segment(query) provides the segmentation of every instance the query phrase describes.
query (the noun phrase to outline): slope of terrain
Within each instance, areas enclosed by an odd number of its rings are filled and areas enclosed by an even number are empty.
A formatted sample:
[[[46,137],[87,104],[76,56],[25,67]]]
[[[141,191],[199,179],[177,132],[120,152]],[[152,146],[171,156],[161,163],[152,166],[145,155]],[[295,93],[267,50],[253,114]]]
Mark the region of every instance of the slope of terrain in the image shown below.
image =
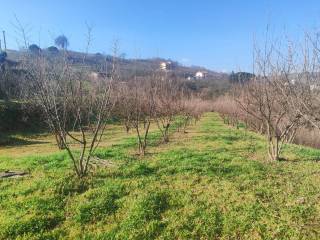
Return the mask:
[[[11,146],[0,149],[0,171],[8,169],[30,172],[28,176],[17,178],[0,180],[0,239],[320,239],[320,167],[318,159],[320,150],[293,145],[286,146],[284,156],[286,160],[272,163],[267,161],[265,155],[265,143],[263,137],[241,129],[237,130],[224,125],[216,113],[207,113],[198,124],[190,127],[187,134],[176,132],[168,144],[159,144],[159,136],[154,127],[149,152],[143,159],[136,156],[135,139],[133,134],[126,135],[121,126],[115,125],[109,130],[109,134],[115,137],[108,141],[96,155],[104,164],[96,168],[94,175],[83,182],[72,177],[71,164],[65,153],[56,151],[51,136],[22,137],[31,144]]]
[[[160,58],[138,59],[115,58],[112,56],[99,53],[93,54],[92,53],[88,54],[80,52],[72,51],[67,51],[67,58],[71,64],[78,65],[85,65],[95,71],[99,71],[101,67],[105,66],[106,62],[110,65],[115,60],[119,66],[121,74],[128,76],[135,74],[142,75],[150,73],[151,71],[160,70],[160,63],[169,63],[168,68],[178,76],[185,78],[189,76],[195,76],[196,72],[201,71],[206,72],[207,77],[208,79],[223,80],[228,80],[228,74],[220,72],[216,72],[199,66],[184,66],[177,62],[169,59]],[[30,53],[25,51],[7,50],[8,57],[6,57],[10,60],[18,62],[25,57],[26,53]],[[45,55],[53,58],[62,54],[61,52],[59,53],[53,54],[44,49],[42,52]]]
[[[114,58],[109,55],[104,55],[99,53],[93,54],[87,54],[68,50],[67,55],[68,62],[76,69],[84,69],[99,75],[99,74],[103,75],[111,69],[114,59],[119,71],[120,79],[123,81],[128,81],[136,77],[144,77],[152,75],[154,72],[161,71],[160,68],[161,63],[169,63],[168,68],[165,72],[171,77],[181,79],[185,81],[189,89],[199,93],[201,92],[203,96],[209,97],[220,95],[230,89],[229,74],[210,70],[199,66],[184,66],[178,62],[167,59],[160,58],[140,59],[136,59]],[[32,59],[37,55],[24,51],[7,50],[8,55],[7,59],[19,68],[21,60],[26,59],[26,55]],[[43,49],[42,54],[47,57],[54,59],[58,57],[64,56],[61,52],[54,54]],[[205,73],[205,77],[199,79],[194,77],[198,71]]]

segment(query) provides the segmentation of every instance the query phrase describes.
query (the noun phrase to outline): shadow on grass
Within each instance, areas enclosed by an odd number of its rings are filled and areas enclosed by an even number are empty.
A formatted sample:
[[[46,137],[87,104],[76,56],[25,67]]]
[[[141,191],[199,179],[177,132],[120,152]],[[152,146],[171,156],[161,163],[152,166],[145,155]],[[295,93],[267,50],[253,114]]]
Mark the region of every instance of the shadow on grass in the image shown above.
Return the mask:
[[[244,176],[249,175],[256,172],[255,176],[262,176],[265,170],[262,163],[254,161],[248,161],[241,157],[237,157],[235,153],[227,150],[221,149],[221,151],[199,151],[187,149],[178,150],[167,152],[159,156],[157,174],[159,175],[192,174],[196,174],[206,176],[214,176],[228,179],[232,179],[242,175]]]
[[[320,156],[316,157],[318,158],[306,158],[302,159],[297,157],[292,159],[282,157],[277,160],[280,162],[294,163],[303,162],[320,162]]]
[[[300,146],[298,145],[293,144],[289,145],[285,145],[283,151],[285,156],[286,154],[287,153],[295,155],[288,158],[282,159],[279,161],[290,162],[319,162],[320,160],[320,149],[316,149],[307,147]]]
[[[139,177],[137,178],[143,177],[141,178],[148,177],[154,175],[154,177],[157,173],[158,168],[149,166],[147,163],[141,162],[135,162],[129,165],[123,165],[117,169],[117,171],[111,173],[111,176],[115,178],[128,178],[126,179],[135,178]]]
[[[39,141],[31,140],[27,140],[11,136],[0,136],[0,146],[8,147],[21,146],[25,145],[42,144],[46,144],[50,142]]]

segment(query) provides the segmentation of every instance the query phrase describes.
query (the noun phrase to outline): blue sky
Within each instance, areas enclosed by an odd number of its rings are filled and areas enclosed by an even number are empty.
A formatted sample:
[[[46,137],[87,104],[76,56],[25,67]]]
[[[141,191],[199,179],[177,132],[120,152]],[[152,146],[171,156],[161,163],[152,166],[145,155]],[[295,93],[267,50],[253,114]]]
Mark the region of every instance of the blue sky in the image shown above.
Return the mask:
[[[159,1],[151,0],[78,0],[71,1],[57,0],[53,1],[45,0],[0,0],[0,30],[6,30],[9,48],[17,49],[19,37],[13,26],[15,22],[14,14],[28,28],[29,43],[36,43],[44,47],[52,45],[54,37],[63,33],[70,39],[70,49],[81,51],[85,49],[86,22],[93,26],[93,41],[90,51],[110,53],[111,46],[115,39],[119,40],[120,49],[130,58],[139,57],[145,58],[156,57],[172,58],[186,65],[197,65],[204,66],[216,71],[251,70],[252,60],[252,47],[254,35],[258,42],[262,40],[268,24],[272,30],[274,36],[286,34],[293,38],[299,37],[306,30],[318,29],[320,25],[320,1],[312,0],[224,0],[163,0]]]

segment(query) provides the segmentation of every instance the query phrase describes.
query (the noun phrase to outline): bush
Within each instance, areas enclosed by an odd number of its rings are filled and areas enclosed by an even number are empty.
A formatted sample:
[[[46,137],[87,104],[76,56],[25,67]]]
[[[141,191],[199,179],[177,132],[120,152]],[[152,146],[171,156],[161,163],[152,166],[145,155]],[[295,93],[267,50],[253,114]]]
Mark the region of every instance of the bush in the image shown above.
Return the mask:
[[[15,102],[0,102],[0,131],[24,131],[27,129],[30,131],[36,131],[40,130],[44,128],[44,124],[42,120],[42,115],[40,109],[31,108],[28,106],[21,103]]]
[[[58,48],[54,46],[51,46],[47,48],[47,51],[52,54],[58,54],[59,52]]]
[[[34,44],[31,44],[29,47],[29,51],[33,54],[37,54],[41,53],[41,49],[38,45]]]

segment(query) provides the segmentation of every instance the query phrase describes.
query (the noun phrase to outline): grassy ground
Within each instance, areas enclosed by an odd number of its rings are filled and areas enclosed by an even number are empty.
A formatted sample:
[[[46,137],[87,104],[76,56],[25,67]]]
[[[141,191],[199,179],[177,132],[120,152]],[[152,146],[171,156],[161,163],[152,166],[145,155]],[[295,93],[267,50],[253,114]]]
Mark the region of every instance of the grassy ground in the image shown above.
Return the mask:
[[[136,141],[133,135],[126,135],[120,126],[113,126],[109,132],[115,139],[111,142],[107,142],[97,154],[99,158],[111,161],[112,165],[106,169],[100,168],[84,184],[72,176],[71,164],[66,154],[55,149],[52,139],[48,136],[41,136],[33,140],[31,144],[11,146],[0,149],[0,169],[29,170],[32,174],[27,178],[0,180],[0,239],[237,239],[320,239],[320,164],[317,159],[320,155],[320,151],[293,145],[287,146],[284,153],[285,161],[270,163],[265,158],[265,143],[261,136],[241,129],[237,130],[224,125],[216,114],[209,113],[196,125],[190,127],[187,134],[175,133],[170,143],[158,145],[158,134],[153,133],[148,155],[141,159],[134,154]]]

